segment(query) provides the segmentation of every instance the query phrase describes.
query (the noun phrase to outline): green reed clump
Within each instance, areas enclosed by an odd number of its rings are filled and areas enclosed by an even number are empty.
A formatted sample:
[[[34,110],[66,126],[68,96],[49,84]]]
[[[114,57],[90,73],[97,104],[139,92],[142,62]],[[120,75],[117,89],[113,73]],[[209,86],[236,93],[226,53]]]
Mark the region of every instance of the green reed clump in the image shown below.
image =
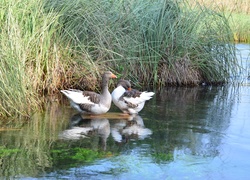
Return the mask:
[[[22,31],[23,27],[19,25],[17,13],[24,16],[24,12],[19,9],[18,5],[13,2],[1,1],[1,8],[0,25],[1,29],[0,34],[0,72],[0,97],[1,101],[0,108],[1,108],[0,115],[2,116],[6,115],[10,116],[14,113],[19,113],[25,115],[27,115],[28,104],[33,103],[33,98],[35,99],[34,93],[28,81],[26,85],[25,78],[26,74],[24,68],[25,70],[26,65],[25,61],[27,56],[26,51],[28,42],[21,38],[25,35]]]
[[[168,84],[181,85],[199,84],[203,82],[212,83],[226,82],[233,71],[237,64],[236,62],[234,46],[229,44],[232,39],[232,34],[228,25],[228,22],[224,15],[203,7],[199,6],[192,8],[187,4],[178,4],[171,1],[158,1],[149,7],[139,6],[143,8],[136,15],[134,24],[139,24],[137,34],[141,38],[137,45],[139,47],[137,52],[134,55],[134,60],[127,60],[129,68],[138,67],[131,73],[131,77],[135,77],[140,78],[144,85],[150,83],[159,86],[164,86]]]
[[[112,68],[121,73],[123,77],[128,77],[134,81],[137,85],[164,86],[167,84],[177,84],[181,85],[196,84],[203,82],[215,83],[227,81],[230,74],[236,65],[235,58],[234,46],[229,44],[232,39],[233,35],[228,25],[228,22],[224,15],[201,6],[191,7],[187,3],[183,2],[179,4],[172,0],[122,1],[115,0],[111,1],[105,0],[96,2],[96,1],[79,0],[72,2],[66,0],[62,1],[51,1],[50,6],[59,11],[64,7],[64,12],[60,21],[63,26],[65,33],[65,38],[70,39],[76,44],[78,49],[85,50],[86,54],[93,59],[93,64],[104,64]],[[66,8],[62,4],[67,4]]]
[[[82,74],[78,73],[74,74],[75,71],[81,71],[86,68],[72,60],[74,58],[79,61],[83,61],[82,54],[74,51],[74,49],[70,48],[70,42],[64,42],[60,36],[61,26],[58,21],[61,12],[57,12],[43,8],[47,1],[41,0],[36,1],[34,0],[11,0],[9,1],[5,0],[0,2],[0,88],[0,117],[8,117],[17,115],[30,116],[32,111],[40,107],[43,101],[41,97],[43,94],[57,92],[62,85],[62,83],[69,84],[76,77],[81,77]]]

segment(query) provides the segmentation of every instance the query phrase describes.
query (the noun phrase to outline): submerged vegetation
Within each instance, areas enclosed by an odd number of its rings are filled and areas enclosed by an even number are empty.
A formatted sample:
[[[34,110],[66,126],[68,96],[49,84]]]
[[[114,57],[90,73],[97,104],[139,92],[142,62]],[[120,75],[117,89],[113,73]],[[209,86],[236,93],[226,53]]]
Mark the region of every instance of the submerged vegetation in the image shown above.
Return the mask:
[[[230,76],[236,73],[237,66],[234,45],[229,43],[233,41],[233,34],[230,29],[227,19],[223,13],[198,5],[194,7],[183,1],[178,3],[173,0],[143,0],[133,1],[103,0],[99,1],[85,0],[55,0],[2,0],[0,4],[0,98],[0,117],[7,117],[20,115],[29,117],[34,110],[40,107],[43,101],[42,95],[57,93],[59,89],[66,88],[98,89],[100,73],[108,69],[112,70],[122,77],[131,79],[134,85],[140,86],[161,87],[168,85],[197,85],[204,82],[209,83],[216,83],[227,82]]]

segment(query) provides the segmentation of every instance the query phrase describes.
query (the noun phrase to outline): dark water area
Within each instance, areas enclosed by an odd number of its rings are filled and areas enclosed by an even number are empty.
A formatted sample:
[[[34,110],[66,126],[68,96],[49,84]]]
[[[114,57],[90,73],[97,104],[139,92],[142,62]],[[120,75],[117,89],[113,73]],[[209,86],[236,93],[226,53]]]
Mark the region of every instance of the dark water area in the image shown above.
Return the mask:
[[[189,88],[181,87],[167,87],[156,93],[153,99],[147,102],[144,109],[136,116],[127,118],[118,116],[107,118],[100,118],[84,119],[72,109],[66,99],[63,103],[56,101],[47,104],[45,112],[35,114],[27,124],[20,128],[0,131],[0,179],[127,179],[227,179],[232,180],[237,179],[249,179],[248,173],[250,166],[250,84],[249,76],[250,72],[249,45],[240,44],[236,46],[239,50],[238,55],[242,60],[243,69],[240,74],[239,82],[223,86],[206,86]],[[120,112],[113,105],[110,112]]]

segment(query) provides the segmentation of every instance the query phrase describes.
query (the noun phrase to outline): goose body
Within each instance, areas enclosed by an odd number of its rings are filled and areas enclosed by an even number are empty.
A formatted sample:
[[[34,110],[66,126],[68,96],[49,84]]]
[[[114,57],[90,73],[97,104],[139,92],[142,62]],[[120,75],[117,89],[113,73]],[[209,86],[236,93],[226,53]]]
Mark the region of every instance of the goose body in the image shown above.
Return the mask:
[[[131,89],[131,85],[129,81],[121,79],[120,81],[119,79],[117,86],[112,93],[112,100],[115,105],[124,113],[135,114],[139,113],[143,108],[145,104],[146,101],[152,98],[152,96],[156,93],[152,92],[145,92],[147,91],[141,92],[135,89]]]
[[[73,89],[65,90],[61,90],[61,91],[70,101],[71,106],[81,113],[97,114],[101,114],[105,113],[109,110],[111,106],[112,98],[110,93],[108,89],[108,83],[110,78],[116,78],[116,77],[112,72],[108,71],[103,74],[102,79],[102,89],[100,94],[90,91],[84,91]]]

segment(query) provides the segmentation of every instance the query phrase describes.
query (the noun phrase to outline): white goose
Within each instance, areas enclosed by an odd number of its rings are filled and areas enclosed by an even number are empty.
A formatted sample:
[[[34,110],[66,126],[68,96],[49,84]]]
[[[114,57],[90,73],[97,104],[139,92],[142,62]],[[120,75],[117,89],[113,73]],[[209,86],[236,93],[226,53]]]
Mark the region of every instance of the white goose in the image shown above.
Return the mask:
[[[109,110],[111,106],[112,98],[110,93],[108,89],[108,83],[110,78],[117,78],[112,72],[108,71],[103,74],[102,79],[102,85],[101,87],[102,89],[100,94],[94,92],[88,91],[82,91],[74,89],[65,90],[61,90],[61,91],[70,101],[71,106],[77,110],[81,113],[96,114],[101,114],[105,113]]]
[[[132,114],[136,114],[142,110],[146,101],[152,98],[152,96],[156,93],[152,92],[145,92],[147,91],[141,92],[140,91],[133,89],[131,89],[131,85],[129,81],[122,79],[120,81],[119,79],[117,86],[112,93],[112,100],[115,105],[124,113]]]

